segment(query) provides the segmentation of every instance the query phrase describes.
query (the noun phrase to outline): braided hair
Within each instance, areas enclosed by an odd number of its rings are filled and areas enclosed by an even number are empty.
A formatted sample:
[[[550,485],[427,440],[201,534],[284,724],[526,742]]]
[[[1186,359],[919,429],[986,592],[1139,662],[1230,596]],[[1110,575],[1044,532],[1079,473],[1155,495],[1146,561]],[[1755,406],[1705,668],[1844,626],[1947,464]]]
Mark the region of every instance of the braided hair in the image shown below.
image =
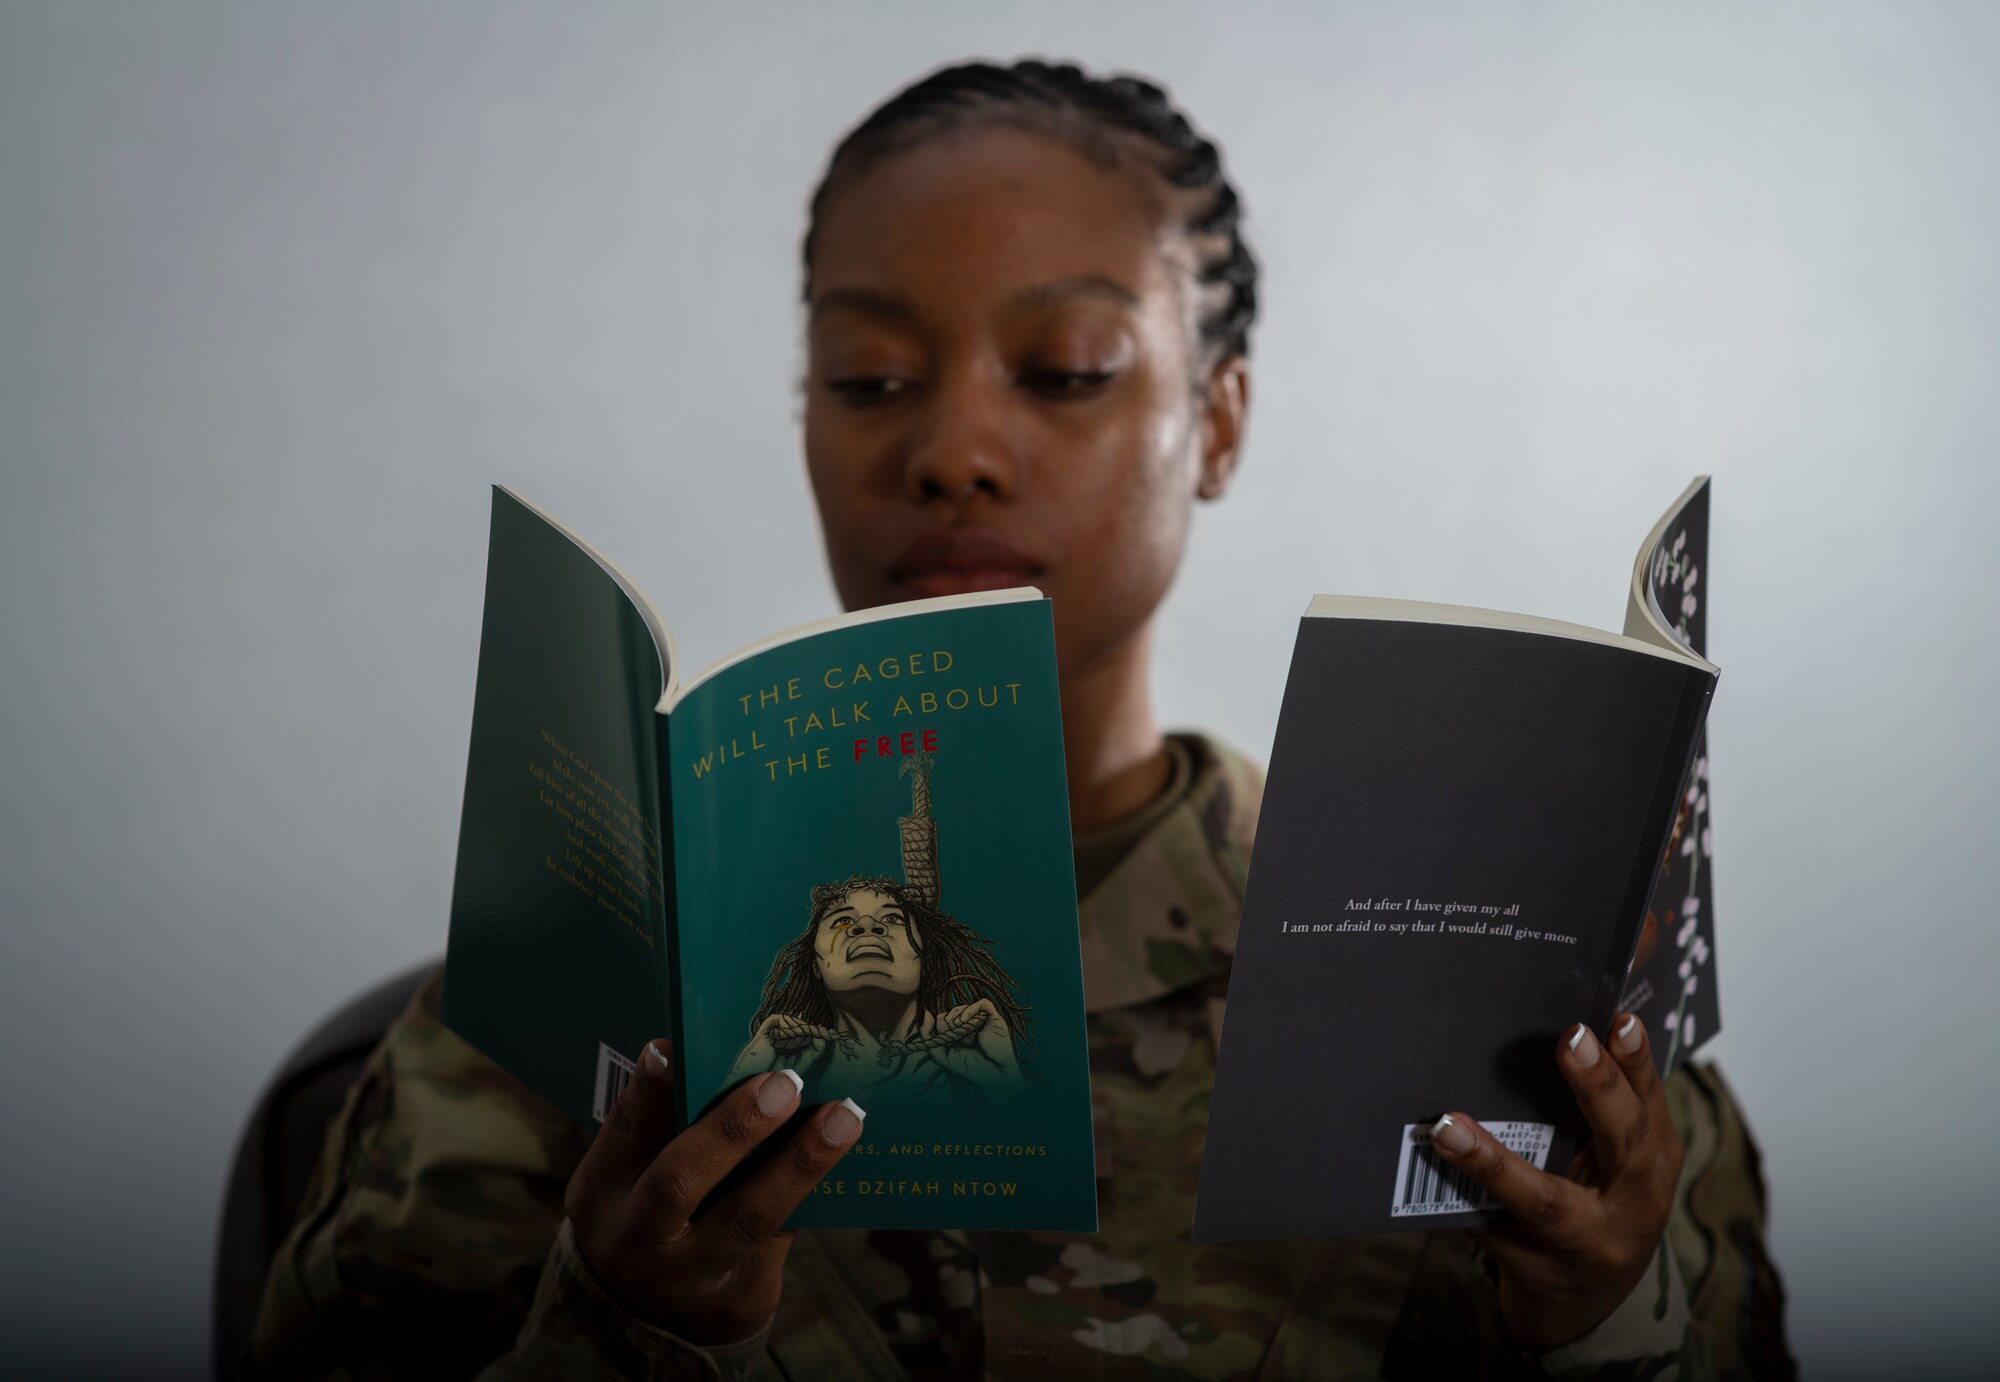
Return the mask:
[[[834,1027],[838,1017],[817,969],[816,943],[823,918],[856,890],[871,889],[891,898],[911,922],[912,943],[920,959],[920,978],[915,1000],[919,1014],[942,1014],[952,1008],[990,998],[1012,1037],[1017,1059],[1031,1055],[1036,1045],[1029,1029],[1028,1009],[1016,984],[990,952],[994,942],[925,901],[919,892],[886,876],[858,876],[812,888],[808,921],[804,931],[776,953],[748,1028],[752,1034],[772,1015],[791,1016],[820,1027]]]
[[[1214,363],[1249,355],[1249,332],[1256,316],[1258,264],[1241,235],[1242,208],[1237,193],[1224,174],[1220,150],[1177,110],[1162,87],[1134,75],[1090,77],[1075,65],[1024,59],[1007,67],[977,62],[942,68],[892,96],[845,136],[835,149],[810,203],[809,226],[803,243],[804,299],[810,303],[816,232],[830,193],[840,182],[888,154],[910,148],[940,133],[980,125],[1011,125],[1057,137],[1107,168],[1128,163],[1132,137],[1151,147],[1149,165],[1173,189],[1194,195],[1181,227],[1196,254],[1195,280],[1200,303],[1195,324],[1204,351]]]

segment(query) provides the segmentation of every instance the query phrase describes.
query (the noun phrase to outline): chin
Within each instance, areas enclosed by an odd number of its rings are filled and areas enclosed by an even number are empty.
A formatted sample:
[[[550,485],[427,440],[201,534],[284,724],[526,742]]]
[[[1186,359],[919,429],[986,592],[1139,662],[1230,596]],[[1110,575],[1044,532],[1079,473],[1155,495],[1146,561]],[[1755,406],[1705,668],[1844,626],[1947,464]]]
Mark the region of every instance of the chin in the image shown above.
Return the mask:
[[[918,987],[914,981],[907,985],[902,985],[885,980],[868,984],[868,988],[880,993],[906,998],[914,996]]]
[[[855,977],[845,982],[828,982],[829,992],[840,993],[856,993],[871,992],[890,993],[907,996],[917,991],[914,983],[906,987],[898,986],[893,980],[885,976],[873,973]]]

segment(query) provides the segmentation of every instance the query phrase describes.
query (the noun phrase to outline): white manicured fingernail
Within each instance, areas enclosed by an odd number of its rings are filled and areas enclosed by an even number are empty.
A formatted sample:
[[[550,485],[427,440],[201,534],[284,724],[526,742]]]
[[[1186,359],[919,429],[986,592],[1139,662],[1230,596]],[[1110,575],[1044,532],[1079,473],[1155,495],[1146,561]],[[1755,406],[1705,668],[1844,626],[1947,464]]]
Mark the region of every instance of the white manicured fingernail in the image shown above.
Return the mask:
[[[1625,1022],[1615,1031],[1613,1039],[1619,1051],[1628,1055],[1636,1053],[1641,1045],[1643,1034],[1636,1016],[1628,1016]]]
[[[1578,1065],[1584,1068],[1593,1067],[1600,1058],[1601,1049],[1596,1039],[1587,1026],[1580,1024],[1576,1032],[1571,1038],[1568,1045]]]
[[[1454,1154],[1462,1154],[1471,1150],[1476,1142],[1471,1130],[1458,1124],[1447,1114],[1431,1128],[1431,1139],[1433,1143]]]
[[[822,1135],[828,1143],[839,1145],[859,1134],[866,1112],[850,1098],[843,1098],[832,1109],[822,1123]]]
[[[804,1086],[803,1080],[793,1069],[782,1068],[765,1079],[756,1096],[757,1107],[767,1116],[774,1116],[788,1110],[796,1104]]]
[[[650,1058],[655,1069],[662,1074],[670,1070],[670,1062],[665,1054],[656,1044],[650,1042],[646,1044],[645,1053]]]

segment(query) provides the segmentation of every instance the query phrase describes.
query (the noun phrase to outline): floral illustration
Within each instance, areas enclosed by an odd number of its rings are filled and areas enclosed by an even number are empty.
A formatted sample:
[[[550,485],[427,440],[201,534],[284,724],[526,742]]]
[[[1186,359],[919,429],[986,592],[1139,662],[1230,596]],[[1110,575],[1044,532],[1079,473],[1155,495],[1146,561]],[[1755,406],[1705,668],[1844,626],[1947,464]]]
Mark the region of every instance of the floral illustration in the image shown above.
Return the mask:
[[[1694,593],[1700,574],[1688,545],[1688,532],[1684,527],[1670,544],[1662,543],[1655,552],[1651,570],[1651,599],[1663,622],[1668,624],[1681,643],[1692,650],[1699,651],[1691,624],[1700,610],[1700,601]]]
[[[1629,975],[1622,1006],[1642,1016],[1655,1033],[1654,1050],[1669,1073],[1701,1042],[1719,1031],[1719,1008],[1715,985],[1710,764],[1705,732],[1695,748],[1695,758],[1670,829],[1649,901],[1643,940]],[[1647,601],[1655,618],[1688,650],[1706,657],[1706,590],[1702,568],[1707,562],[1707,494],[1701,486],[1653,550],[1647,570]]]
[[[1704,751],[1696,760],[1670,839],[1662,870],[1671,877],[1662,884],[1672,886],[1684,896],[1677,913],[1681,923],[1675,935],[1679,997],[1673,1009],[1660,1022],[1667,1040],[1666,1067],[1670,1070],[1681,1053],[1695,1046],[1698,1028],[1689,1003],[1699,987],[1702,974],[1712,958],[1712,949],[1703,933],[1703,862],[1712,855],[1712,833],[1707,822],[1709,759]],[[1667,921],[1670,925],[1675,913],[1669,913]]]

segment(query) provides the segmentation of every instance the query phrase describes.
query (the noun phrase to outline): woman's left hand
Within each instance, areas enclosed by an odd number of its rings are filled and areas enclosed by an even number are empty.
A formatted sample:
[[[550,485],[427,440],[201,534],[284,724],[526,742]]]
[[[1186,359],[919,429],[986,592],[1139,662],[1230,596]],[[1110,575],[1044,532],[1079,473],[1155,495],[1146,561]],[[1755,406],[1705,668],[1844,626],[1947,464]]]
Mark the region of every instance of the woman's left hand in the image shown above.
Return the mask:
[[[1441,1157],[1489,1191],[1519,1222],[1477,1237],[1500,1270],[1499,1301],[1504,1318],[1519,1342],[1532,1349],[1550,1349],[1572,1341],[1599,1323],[1627,1298],[1655,1259],[1673,1204],[1683,1159],[1642,1021],[1621,1013],[1613,1020],[1608,1049],[1582,1024],[1563,1034],[1556,1055],[1559,1068],[1574,1091],[1594,1137],[1574,1161],[1567,1180],[1534,1168],[1463,1113],[1453,1112],[1434,1130],[1432,1142]]]
[[[1020,1078],[1020,1070],[1009,1028],[990,999],[982,998],[971,1004],[954,1007],[941,1014],[926,1014],[918,1034],[919,1038],[935,1038],[940,1034],[955,1034],[951,1040],[928,1047],[924,1054],[942,1068],[980,1084],[1004,1087]]]

